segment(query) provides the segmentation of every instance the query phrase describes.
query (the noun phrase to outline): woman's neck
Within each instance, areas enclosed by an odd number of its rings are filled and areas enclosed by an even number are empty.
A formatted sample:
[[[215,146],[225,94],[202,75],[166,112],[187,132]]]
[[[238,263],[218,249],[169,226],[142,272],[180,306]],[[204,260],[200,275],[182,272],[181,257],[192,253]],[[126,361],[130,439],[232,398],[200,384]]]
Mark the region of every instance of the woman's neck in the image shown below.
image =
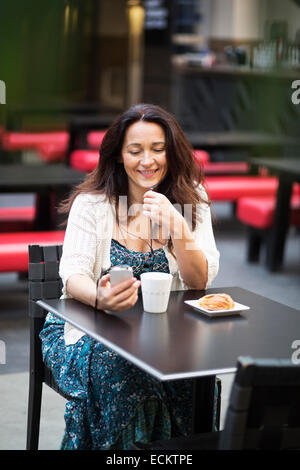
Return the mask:
[[[128,198],[128,202],[130,206],[134,204],[143,204],[144,195],[147,190],[148,189],[130,188],[129,186]]]

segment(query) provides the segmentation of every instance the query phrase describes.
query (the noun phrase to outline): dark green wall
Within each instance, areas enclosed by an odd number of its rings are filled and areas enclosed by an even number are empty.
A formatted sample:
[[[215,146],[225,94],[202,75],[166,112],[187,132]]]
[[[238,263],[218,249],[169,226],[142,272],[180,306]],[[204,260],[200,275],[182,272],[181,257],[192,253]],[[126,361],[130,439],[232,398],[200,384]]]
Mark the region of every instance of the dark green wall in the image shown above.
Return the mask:
[[[54,106],[67,106],[68,104],[85,102],[88,95],[88,88],[89,78],[92,72],[93,49],[92,44],[97,5],[97,0],[0,0],[0,78],[6,82],[6,95],[7,109],[20,106],[44,108]]]

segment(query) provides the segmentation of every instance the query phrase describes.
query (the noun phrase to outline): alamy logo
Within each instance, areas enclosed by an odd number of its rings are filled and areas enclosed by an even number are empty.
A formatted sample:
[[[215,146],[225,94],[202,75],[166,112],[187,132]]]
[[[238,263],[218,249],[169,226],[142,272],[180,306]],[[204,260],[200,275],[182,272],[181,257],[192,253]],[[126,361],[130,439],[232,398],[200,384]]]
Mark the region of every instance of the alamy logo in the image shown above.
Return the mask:
[[[2,364],[6,364],[6,346],[4,341],[2,340],[0,340],[0,365]]]
[[[292,349],[296,349],[295,350],[292,354],[292,355],[291,359],[293,364],[299,365],[300,363],[300,340],[298,339],[296,340],[294,340],[291,346]]]
[[[6,104],[6,86],[4,81],[0,80],[0,104]]]
[[[296,105],[298,105],[300,102],[300,80],[294,80],[292,83],[292,89],[293,89],[297,90],[293,92],[291,98],[292,103]]]

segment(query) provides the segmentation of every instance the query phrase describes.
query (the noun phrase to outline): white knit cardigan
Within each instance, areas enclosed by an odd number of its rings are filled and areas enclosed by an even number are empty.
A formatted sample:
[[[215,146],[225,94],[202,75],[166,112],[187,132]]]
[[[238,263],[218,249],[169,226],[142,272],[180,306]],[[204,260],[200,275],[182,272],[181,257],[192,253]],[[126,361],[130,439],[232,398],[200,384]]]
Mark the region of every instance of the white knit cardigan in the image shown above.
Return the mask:
[[[88,276],[95,282],[101,276],[101,272],[110,267],[110,250],[115,217],[115,210],[104,195],[86,194],[82,193],[75,198],[70,211],[64,242],[59,272],[63,282],[63,294],[61,298],[70,298],[66,291],[66,283],[69,277],[74,274],[83,274]],[[213,233],[209,206],[203,203],[198,214],[196,226],[193,233],[195,241],[206,257],[208,265],[208,279],[206,287],[210,286],[218,271],[219,263],[219,253],[216,247]],[[163,248],[169,264],[169,272],[173,275],[172,290],[184,290],[189,288],[181,277],[176,260],[165,244]],[[65,338],[66,344],[74,344],[84,333],[65,323]],[[203,199],[206,194],[202,186],[199,186],[199,191]]]

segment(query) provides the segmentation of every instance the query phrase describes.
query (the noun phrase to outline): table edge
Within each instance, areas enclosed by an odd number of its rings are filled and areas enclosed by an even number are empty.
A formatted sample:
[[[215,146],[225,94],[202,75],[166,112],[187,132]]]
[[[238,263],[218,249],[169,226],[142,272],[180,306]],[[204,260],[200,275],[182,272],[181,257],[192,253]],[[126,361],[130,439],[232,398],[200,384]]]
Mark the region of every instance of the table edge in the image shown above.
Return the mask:
[[[59,312],[52,306],[53,311],[50,312],[71,324],[88,335],[99,341],[99,338],[104,345],[110,348],[138,367],[161,381],[176,380],[209,376],[224,374],[229,373],[234,373],[237,367],[219,368],[212,370],[205,370],[201,372],[195,371],[188,373],[183,372],[173,373],[168,373],[166,374],[151,366],[121,348],[100,335],[97,337],[89,332],[87,331],[75,322],[67,318]],[[49,304],[42,300],[39,300],[35,302],[45,310],[49,310]],[[69,299],[47,299],[48,301],[55,300],[71,300]]]

